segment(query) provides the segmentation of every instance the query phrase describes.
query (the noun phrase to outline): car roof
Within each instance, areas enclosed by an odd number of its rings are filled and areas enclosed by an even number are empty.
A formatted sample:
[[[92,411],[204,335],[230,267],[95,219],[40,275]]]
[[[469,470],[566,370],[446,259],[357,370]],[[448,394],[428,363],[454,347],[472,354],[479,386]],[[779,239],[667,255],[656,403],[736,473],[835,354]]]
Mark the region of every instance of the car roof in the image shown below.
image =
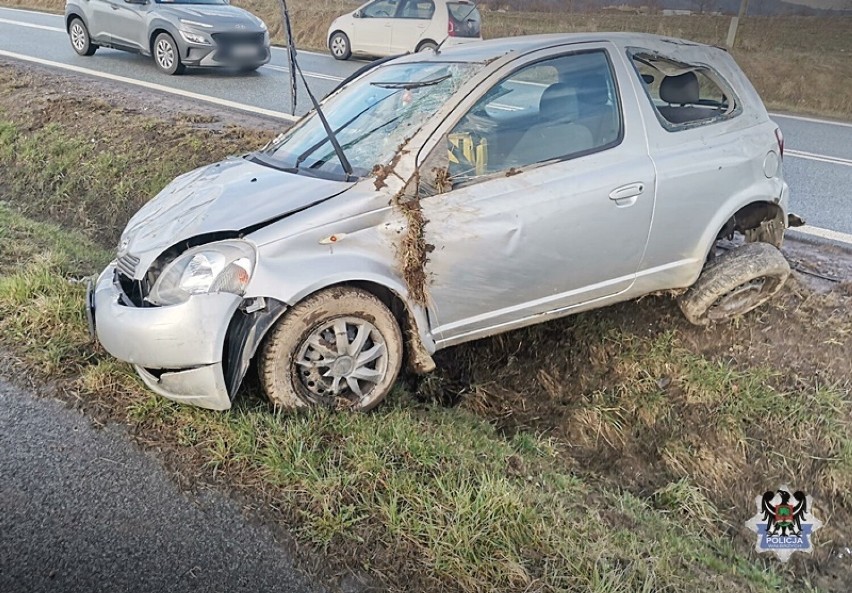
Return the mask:
[[[675,50],[682,51],[692,48],[702,51],[717,49],[711,46],[681,39],[650,34],[623,32],[584,32],[582,33],[548,34],[501,38],[468,43],[441,50],[437,56],[429,56],[428,61],[435,61],[485,63],[495,60],[511,52],[515,52],[519,55],[553,47],[590,42],[610,42],[622,48],[637,46],[649,50],[658,50],[666,54]],[[411,54],[406,61],[425,61],[423,54]]]

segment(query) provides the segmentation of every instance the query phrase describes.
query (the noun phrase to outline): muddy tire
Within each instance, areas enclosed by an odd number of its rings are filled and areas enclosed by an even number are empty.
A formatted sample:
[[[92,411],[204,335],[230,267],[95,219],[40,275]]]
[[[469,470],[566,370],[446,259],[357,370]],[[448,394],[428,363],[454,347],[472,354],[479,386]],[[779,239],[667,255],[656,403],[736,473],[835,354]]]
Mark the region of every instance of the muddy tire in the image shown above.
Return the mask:
[[[156,38],[153,45],[152,52],[155,64],[160,71],[170,75],[177,75],[181,74],[185,71],[185,67],[180,58],[180,51],[178,45],[169,33],[160,33]]]
[[[290,409],[321,405],[364,411],[374,408],[387,396],[396,381],[403,359],[403,339],[401,330],[394,316],[378,298],[363,290],[345,287],[336,287],[316,293],[287,312],[271,331],[262,349],[258,365],[263,391],[276,407]]]
[[[99,46],[91,42],[90,36],[87,27],[80,18],[73,18],[70,23],[68,29],[69,39],[75,52],[82,56],[93,56]]]
[[[329,40],[329,50],[333,57],[338,60],[348,60],[352,54],[350,41],[347,35],[339,31],[333,34]]]
[[[705,325],[734,318],[754,309],[767,301],[779,291],[790,274],[789,264],[777,248],[769,244],[757,242],[743,245],[721,255],[706,266],[697,281],[677,301],[687,320],[696,325]]]
[[[432,50],[437,50],[438,44],[432,41],[424,41],[416,47],[416,52],[422,52]]]

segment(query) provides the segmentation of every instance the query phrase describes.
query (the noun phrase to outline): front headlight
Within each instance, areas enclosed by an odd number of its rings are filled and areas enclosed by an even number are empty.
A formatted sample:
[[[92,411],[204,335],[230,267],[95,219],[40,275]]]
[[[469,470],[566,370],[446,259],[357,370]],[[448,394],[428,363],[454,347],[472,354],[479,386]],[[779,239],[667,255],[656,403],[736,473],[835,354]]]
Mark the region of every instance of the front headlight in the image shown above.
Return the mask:
[[[186,302],[192,295],[223,292],[240,295],[244,293],[253,273],[255,262],[255,251],[249,243],[242,241],[222,241],[193,248],[185,252],[166,266],[154,285],[148,297],[148,301],[156,305],[172,305]]]
[[[191,43],[209,45],[210,43],[206,35],[201,34],[183,30],[182,29],[178,31],[185,41]]]

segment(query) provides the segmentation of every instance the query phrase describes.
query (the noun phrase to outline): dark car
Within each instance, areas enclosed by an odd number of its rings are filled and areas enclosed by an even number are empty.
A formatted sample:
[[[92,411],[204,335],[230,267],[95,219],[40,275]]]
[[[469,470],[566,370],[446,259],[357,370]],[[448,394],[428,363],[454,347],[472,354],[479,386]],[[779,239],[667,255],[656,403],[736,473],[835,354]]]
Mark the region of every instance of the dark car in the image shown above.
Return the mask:
[[[181,74],[187,66],[217,67],[224,66],[251,72],[270,60],[269,36],[266,24],[259,18],[245,10],[228,5],[226,0],[67,0],[65,12],[66,26],[73,49],[80,55],[91,57],[99,47],[108,47],[153,56],[156,67],[168,74]]]

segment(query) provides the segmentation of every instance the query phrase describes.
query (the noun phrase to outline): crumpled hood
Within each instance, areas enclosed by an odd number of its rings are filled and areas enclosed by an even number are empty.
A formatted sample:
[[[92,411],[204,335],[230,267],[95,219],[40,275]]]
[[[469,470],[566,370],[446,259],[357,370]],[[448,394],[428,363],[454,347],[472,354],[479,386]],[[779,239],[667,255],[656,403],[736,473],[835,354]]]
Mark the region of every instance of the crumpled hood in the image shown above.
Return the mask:
[[[157,4],[157,13],[177,19],[184,19],[213,25],[213,31],[218,31],[224,29],[231,29],[238,24],[246,26],[248,31],[258,31],[262,28],[260,19],[244,9],[228,5],[171,5]]]
[[[131,218],[122,234],[119,244],[119,254],[128,253],[140,259],[137,269],[137,276],[142,276],[155,258],[166,249],[180,242],[202,234],[227,231],[240,231],[246,228],[287,214],[336,195],[351,187],[352,183],[321,179],[281,171],[239,158],[233,158],[197,169],[176,178]]]

